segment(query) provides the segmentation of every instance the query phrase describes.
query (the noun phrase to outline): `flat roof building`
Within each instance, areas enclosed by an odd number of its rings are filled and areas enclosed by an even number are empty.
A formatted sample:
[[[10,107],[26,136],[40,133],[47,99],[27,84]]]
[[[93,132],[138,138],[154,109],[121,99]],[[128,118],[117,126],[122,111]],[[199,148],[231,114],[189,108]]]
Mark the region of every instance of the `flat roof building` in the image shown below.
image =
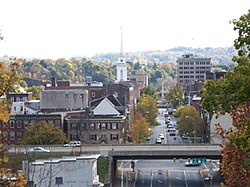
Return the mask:
[[[192,54],[181,55],[183,57],[177,60],[177,83],[185,85],[190,84],[197,81],[204,82],[206,77],[205,74],[211,71],[211,58],[203,58],[197,57]]]

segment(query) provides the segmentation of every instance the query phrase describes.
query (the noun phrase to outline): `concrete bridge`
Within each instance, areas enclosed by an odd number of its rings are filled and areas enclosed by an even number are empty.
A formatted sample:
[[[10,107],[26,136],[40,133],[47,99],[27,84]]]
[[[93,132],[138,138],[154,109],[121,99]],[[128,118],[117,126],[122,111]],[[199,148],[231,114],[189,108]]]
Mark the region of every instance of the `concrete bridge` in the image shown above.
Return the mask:
[[[82,145],[81,147],[63,147],[62,145],[52,146],[40,146],[50,150],[51,152],[60,153],[70,152],[74,151],[76,153],[86,153],[84,154],[93,153],[99,153],[103,156],[109,157],[109,178],[110,182],[114,180],[117,170],[117,160],[125,160],[148,159],[152,160],[157,159],[170,159],[177,158],[175,159],[181,158],[185,159],[186,158],[195,158],[200,157],[198,158],[217,159],[221,159],[220,146],[219,144],[131,144],[109,145],[99,145],[90,144],[86,145]],[[22,152],[26,152],[32,146],[11,146],[9,152],[9,153]]]
[[[220,145],[210,144],[191,144],[185,145],[181,144],[175,145],[170,144],[166,145],[141,145],[119,146],[115,146],[110,150],[108,151],[109,161],[109,178],[113,183],[117,172],[117,160],[132,160],[143,159],[143,160],[147,159],[151,160],[158,159],[170,159],[177,158],[175,159],[181,158],[185,159],[186,158],[198,158],[217,159],[221,159]]]

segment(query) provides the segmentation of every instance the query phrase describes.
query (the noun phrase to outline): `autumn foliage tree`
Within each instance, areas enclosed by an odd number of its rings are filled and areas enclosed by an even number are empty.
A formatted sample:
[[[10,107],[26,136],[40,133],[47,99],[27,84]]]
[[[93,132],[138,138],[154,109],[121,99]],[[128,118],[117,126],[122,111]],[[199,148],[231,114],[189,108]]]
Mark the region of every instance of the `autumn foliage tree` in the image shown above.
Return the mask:
[[[153,134],[152,133],[149,129],[149,124],[144,116],[140,113],[136,113],[132,122],[131,134],[132,138],[135,143],[141,143],[145,141],[145,137],[146,138]]]
[[[0,186],[21,187],[25,186],[26,182],[26,181],[22,175],[14,167],[10,168],[7,166],[10,166],[9,159],[6,155],[6,153],[8,150],[7,146],[3,144],[3,140],[2,127],[3,122],[7,122],[9,118],[9,109],[10,109],[8,101],[5,99],[1,99],[0,102]],[[2,96],[6,96],[6,95],[11,89],[12,91],[15,84],[20,78],[20,77],[16,72],[18,65],[17,61],[20,61],[17,59],[12,59],[16,62],[11,63],[7,65],[2,62],[0,62],[0,97]]]
[[[157,101],[151,96],[147,94],[142,94],[140,97],[139,103],[137,104],[136,111],[137,113],[141,113],[146,119],[149,124],[149,126],[155,126],[159,123],[156,120],[158,108],[157,110]]]
[[[62,144],[68,141],[65,135],[61,129],[60,129],[55,125],[46,123],[45,121],[40,121],[33,124],[29,124],[29,125],[25,132],[23,142],[22,141],[23,144],[32,145],[43,145]]]
[[[238,55],[233,58],[234,61],[237,65],[233,71],[227,72],[226,77],[222,78],[217,81],[207,81],[204,86],[201,94],[202,96],[202,106],[210,113],[218,113],[220,114],[229,113],[233,120],[233,128],[226,130],[221,128],[220,124],[216,124],[218,132],[225,141],[225,142],[222,146],[222,158],[221,169],[226,181],[225,180],[227,186],[250,186],[250,112],[250,28],[250,9],[247,14],[242,15],[238,20],[236,19],[231,21],[234,25],[234,30],[238,31],[239,35],[237,39],[235,39],[234,44],[235,47],[238,51]]]

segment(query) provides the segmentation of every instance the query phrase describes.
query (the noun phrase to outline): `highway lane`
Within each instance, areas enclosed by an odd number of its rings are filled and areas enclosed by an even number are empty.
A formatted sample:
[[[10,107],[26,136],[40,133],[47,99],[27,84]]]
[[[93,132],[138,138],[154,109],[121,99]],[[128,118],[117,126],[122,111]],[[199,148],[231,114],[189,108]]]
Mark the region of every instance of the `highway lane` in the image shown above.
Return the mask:
[[[184,162],[188,161],[184,159],[182,160],[177,160],[174,163],[173,160],[135,160],[135,181],[127,183],[124,181],[124,187],[164,187],[164,186],[171,187],[194,187],[192,186],[202,187],[206,186],[205,184],[204,177],[201,173],[201,171],[205,170],[211,166],[215,170],[217,170],[217,161],[213,161],[213,162],[207,161],[208,162],[200,165],[201,166],[191,167],[186,167]],[[124,161],[124,167],[129,167],[131,161]],[[117,187],[121,187],[120,182],[119,181]],[[129,184],[127,186],[125,184]]]

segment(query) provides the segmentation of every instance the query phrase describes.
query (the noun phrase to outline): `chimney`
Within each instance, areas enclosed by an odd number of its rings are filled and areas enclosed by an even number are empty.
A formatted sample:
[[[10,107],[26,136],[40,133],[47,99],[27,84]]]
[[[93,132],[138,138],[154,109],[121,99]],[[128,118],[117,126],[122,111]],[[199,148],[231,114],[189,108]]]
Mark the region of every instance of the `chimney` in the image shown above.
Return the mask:
[[[56,84],[57,82],[56,77],[52,77],[51,79],[52,85],[52,87],[56,87],[57,85]]]

